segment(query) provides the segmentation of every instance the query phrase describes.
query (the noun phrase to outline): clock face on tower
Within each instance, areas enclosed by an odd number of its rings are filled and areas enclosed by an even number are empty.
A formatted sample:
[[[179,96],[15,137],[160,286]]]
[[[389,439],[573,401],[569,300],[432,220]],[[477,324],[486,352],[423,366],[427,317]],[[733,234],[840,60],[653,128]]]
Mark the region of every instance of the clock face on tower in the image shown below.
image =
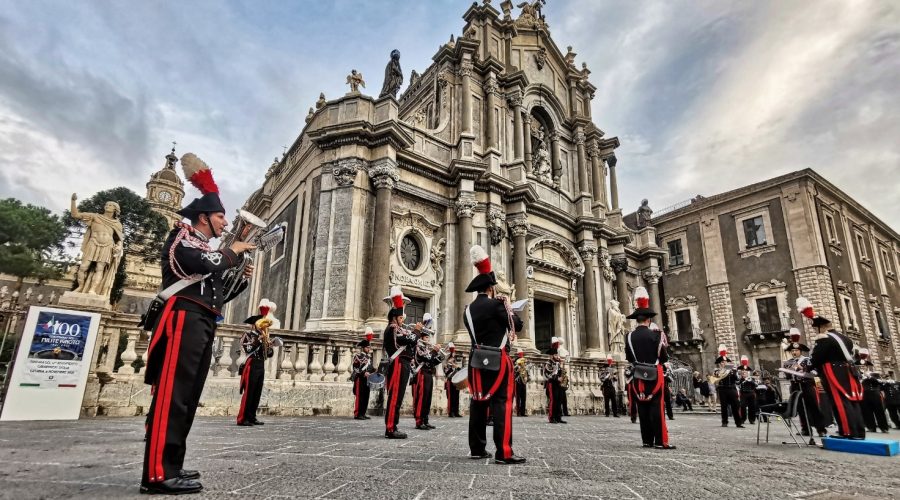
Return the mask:
[[[172,199],[172,195],[169,191],[165,190],[162,190],[157,193],[156,197],[160,202],[167,203],[171,201]]]

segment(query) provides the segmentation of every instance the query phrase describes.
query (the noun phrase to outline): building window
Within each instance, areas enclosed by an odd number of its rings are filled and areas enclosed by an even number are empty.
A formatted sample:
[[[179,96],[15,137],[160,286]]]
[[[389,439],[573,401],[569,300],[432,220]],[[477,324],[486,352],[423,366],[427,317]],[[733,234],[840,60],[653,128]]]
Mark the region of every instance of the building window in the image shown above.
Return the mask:
[[[824,216],[826,224],[826,230],[829,243],[836,243],[839,241],[836,235],[837,233],[835,224],[833,216],[827,214]]]
[[[759,324],[759,333],[764,333],[777,332],[782,330],[777,300],[775,297],[764,297],[756,300]]]
[[[286,230],[284,236],[273,248],[272,246],[270,261],[269,262],[270,267],[279,262],[281,259],[285,257],[288,234]],[[278,226],[272,226],[273,229]]]
[[[886,341],[889,337],[889,329],[885,320],[884,315],[880,309],[875,309],[875,314],[879,338]]]
[[[681,310],[675,311],[675,315],[677,331],[677,340],[684,341],[693,339],[693,328],[691,314],[691,310]]]
[[[746,248],[752,248],[765,245],[767,245],[765,229],[765,225],[762,216],[758,216],[750,219],[746,219],[742,221],[744,230],[746,244]]]
[[[894,277],[894,273],[891,266],[890,257],[887,249],[881,248],[881,256],[882,264],[885,274],[890,277]]]
[[[410,270],[416,270],[421,263],[421,251],[420,246],[417,240],[414,236],[408,234],[401,240],[400,253],[401,261],[406,268]]]
[[[677,239],[668,242],[669,262],[669,266],[672,267],[682,266],[685,264],[682,243],[682,239]]]
[[[866,248],[864,236],[858,232],[856,234],[856,239],[859,256],[860,261],[867,262],[869,259]]]
[[[842,295],[841,300],[843,307],[843,326],[846,331],[854,331],[857,329],[854,320],[855,316],[851,298],[847,296]]]

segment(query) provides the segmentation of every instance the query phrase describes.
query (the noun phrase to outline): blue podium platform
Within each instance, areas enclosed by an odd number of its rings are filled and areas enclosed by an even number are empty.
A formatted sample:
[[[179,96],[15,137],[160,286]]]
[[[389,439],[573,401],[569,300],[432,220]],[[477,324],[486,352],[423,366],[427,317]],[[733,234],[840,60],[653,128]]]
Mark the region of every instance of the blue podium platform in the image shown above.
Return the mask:
[[[893,440],[868,438],[864,440],[856,440],[825,437],[822,440],[824,449],[851,453],[866,454],[884,456],[891,456],[900,454],[900,442]]]

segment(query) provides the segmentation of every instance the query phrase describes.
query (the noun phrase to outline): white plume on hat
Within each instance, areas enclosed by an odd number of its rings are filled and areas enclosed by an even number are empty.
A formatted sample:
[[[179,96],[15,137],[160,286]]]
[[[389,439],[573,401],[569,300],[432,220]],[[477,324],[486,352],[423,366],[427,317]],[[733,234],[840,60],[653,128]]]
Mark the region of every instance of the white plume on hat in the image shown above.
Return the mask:
[[[426,312],[423,316],[422,319],[422,323],[426,325],[427,325],[433,321],[433,318],[431,314]]]

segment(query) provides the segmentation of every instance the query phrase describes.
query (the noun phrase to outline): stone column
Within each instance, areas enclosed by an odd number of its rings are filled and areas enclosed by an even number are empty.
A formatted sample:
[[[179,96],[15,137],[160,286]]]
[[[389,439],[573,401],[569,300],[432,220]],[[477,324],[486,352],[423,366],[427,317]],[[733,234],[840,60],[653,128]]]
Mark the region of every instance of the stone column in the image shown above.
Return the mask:
[[[582,127],[578,127],[575,137],[577,149],[578,172],[579,176],[579,192],[583,194],[590,193],[591,189],[589,185],[589,180],[585,144],[585,136]]]
[[[554,130],[549,133],[549,138],[551,142],[551,155],[552,173],[554,184],[558,188],[561,177],[560,153],[559,136],[559,131]]]
[[[391,235],[391,215],[392,191],[399,179],[397,168],[394,160],[386,158],[374,162],[368,171],[376,190],[374,234],[385,236]],[[370,289],[369,312],[370,317],[378,316],[380,306],[383,296],[387,294],[389,288],[390,254],[390,248],[386,241],[379,244],[372,244],[372,285]]]
[[[619,203],[617,186],[616,173],[615,168],[618,160],[613,156],[607,159],[607,163],[609,167],[610,189],[610,194],[611,210],[615,211],[619,209]]]
[[[471,134],[473,130],[472,109],[472,97],[470,84],[473,67],[473,62],[468,59],[461,61],[459,71],[462,81],[462,133],[467,134]]]
[[[620,306],[620,311],[627,316],[632,312],[632,304],[628,294],[627,288],[626,273],[628,266],[627,259],[623,257],[611,260],[611,264],[612,268],[615,273],[615,281],[618,299]]]
[[[662,317],[661,299],[659,292],[659,280],[663,274],[656,269],[652,268],[644,273],[644,277],[648,284],[651,308],[657,313],[657,320],[661,325]]]
[[[458,221],[457,230],[457,320],[457,332],[465,332],[465,327],[463,321],[463,311],[469,300],[469,294],[464,290],[474,276],[474,268],[470,261],[470,249],[472,245],[472,219],[477,203],[472,192],[461,192],[458,197],[455,204],[455,208]],[[457,335],[458,341],[468,340],[468,336]]]
[[[516,290],[516,300],[528,299],[527,259],[526,254],[527,243],[526,239],[529,227],[526,214],[517,214],[508,218],[509,230],[513,240],[514,252],[513,259],[514,275],[514,282]],[[533,348],[533,343],[530,334],[528,320],[531,312],[527,307],[519,315],[523,322],[522,331],[518,333],[518,343],[526,347]]]
[[[600,157],[600,151],[595,140],[588,151],[591,161],[593,172],[593,195],[594,205],[601,205],[606,206],[607,202],[605,183],[605,177],[603,161]]]
[[[522,132],[523,138],[523,154],[527,172],[530,174],[533,168],[532,161],[531,127],[532,119],[531,114],[523,109],[523,113],[524,113],[522,126],[523,126]]]
[[[603,352],[598,321],[598,305],[596,292],[597,288],[594,272],[594,262],[597,252],[596,246],[591,240],[583,244],[578,250],[583,260],[585,269],[583,279],[584,301],[584,313],[587,338],[587,349],[593,353],[596,357],[600,357]]]
[[[499,94],[499,90],[496,77],[491,76],[484,82],[484,90],[486,98],[486,116],[485,122],[486,132],[485,136],[486,140],[486,145],[485,149],[497,148],[497,138],[495,112],[496,100]]]
[[[508,93],[506,97],[510,109],[513,115],[514,122],[513,129],[514,134],[513,160],[521,160],[523,156],[523,144],[522,105],[522,96],[518,91],[513,93]]]

